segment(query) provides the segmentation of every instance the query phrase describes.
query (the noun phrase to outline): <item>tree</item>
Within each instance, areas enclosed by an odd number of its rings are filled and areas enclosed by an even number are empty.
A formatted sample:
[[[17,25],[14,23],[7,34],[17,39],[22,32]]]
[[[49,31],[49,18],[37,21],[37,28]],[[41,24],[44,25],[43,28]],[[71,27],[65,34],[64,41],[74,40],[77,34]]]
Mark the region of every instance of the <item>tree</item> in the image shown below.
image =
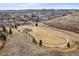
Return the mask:
[[[1,35],[0,38],[1,42],[2,40],[2,45],[0,46],[0,50],[3,48],[6,42],[6,36],[5,35]]]
[[[37,41],[35,39],[35,44],[37,44]]]
[[[11,25],[12,28],[14,28],[14,25]]]
[[[5,26],[3,24],[2,27],[2,31],[6,37],[8,34],[8,32]]]
[[[32,40],[33,44],[35,42],[35,38],[33,36],[33,42]]]
[[[17,25],[15,23],[15,28],[17,28]]]
[[[39,45],[42,46],[42,40],[39,40]]]
[[[33,36],[33,43],[37,44],[37,42]]]
[[[37,22],[35,25],[36,26],[38,26]]]
[[[2,27],[3,32],[6,32],[7,30],[3,24]]]
[[[9,30],[9,34],[12,34],[12,30],[10,26]]]
[[[2,35],[0,36],[1,40],[5,42],[6,40],[6,36],[4,35]]]
[[[69,49],[70,47],[70,43],[68,41],[67,46]]]

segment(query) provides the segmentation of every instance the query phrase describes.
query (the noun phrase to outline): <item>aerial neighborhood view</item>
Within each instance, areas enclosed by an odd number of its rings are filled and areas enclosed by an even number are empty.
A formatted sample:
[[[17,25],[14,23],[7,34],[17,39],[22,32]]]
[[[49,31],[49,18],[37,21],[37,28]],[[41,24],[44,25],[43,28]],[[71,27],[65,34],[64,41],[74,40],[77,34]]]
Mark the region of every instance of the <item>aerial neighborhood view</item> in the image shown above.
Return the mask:
[[[8,3],[10,4],[6,3],[2,3],[1,5],[0,3],[0,56],[79,56],[79,6],[78,8],[79,4],[77,3]]]

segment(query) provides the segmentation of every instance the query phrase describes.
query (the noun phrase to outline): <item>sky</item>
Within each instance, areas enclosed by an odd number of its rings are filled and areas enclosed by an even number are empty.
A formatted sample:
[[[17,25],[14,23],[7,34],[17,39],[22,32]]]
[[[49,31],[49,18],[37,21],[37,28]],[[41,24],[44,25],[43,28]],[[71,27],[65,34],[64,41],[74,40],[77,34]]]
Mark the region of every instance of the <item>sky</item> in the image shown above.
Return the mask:
[[[27,9],[79,9],[79,3],[0,3],[0,10],[14,10]]]

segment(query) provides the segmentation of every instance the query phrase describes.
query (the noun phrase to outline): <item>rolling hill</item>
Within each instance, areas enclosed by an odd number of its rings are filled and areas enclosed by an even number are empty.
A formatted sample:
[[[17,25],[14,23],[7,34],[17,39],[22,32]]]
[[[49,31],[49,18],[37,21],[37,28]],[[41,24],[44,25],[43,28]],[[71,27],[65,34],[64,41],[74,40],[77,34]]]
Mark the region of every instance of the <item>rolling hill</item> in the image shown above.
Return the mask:
[[[71,31],[78,33],[79,33],[79,12],[75,12],[75,13],[67,15],[68,16],[64,16],[53,19],[50,20],[45,22],[45,24],[49,25],[48,26],[57,28]]]

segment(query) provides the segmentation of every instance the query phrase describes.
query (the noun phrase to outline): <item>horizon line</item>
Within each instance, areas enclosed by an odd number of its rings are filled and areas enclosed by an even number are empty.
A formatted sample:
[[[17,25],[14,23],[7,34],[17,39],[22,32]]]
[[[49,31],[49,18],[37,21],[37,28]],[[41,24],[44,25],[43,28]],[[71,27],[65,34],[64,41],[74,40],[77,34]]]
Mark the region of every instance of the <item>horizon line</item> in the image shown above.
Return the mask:
[[[47,9],[52,10],[50,9],[59,10],[79,10],[78,8],[35,8],[29,9],[31,8],[27,9],[28,8],[24,9],[0,9],[1,10],[44,10],[42,9],[49,10]]]

